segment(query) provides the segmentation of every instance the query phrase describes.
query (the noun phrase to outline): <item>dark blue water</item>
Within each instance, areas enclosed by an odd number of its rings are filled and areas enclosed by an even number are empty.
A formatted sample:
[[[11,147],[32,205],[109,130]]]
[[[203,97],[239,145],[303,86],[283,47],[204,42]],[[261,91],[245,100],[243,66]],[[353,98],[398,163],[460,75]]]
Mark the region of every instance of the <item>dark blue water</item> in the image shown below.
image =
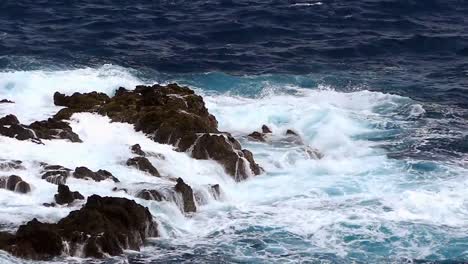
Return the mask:
[[[465,169],[468,165],[468,0],[285,0],[281,1],[251,0],[138,1],[108,0],[97,1],[87,0],[68,1],[56,0],[0,0],[0,72],[13,72],[42,70],[53,71],[99,67],[110,64],[123,67],[141,80],[165,82],[174,81],[202,89],[208,93],[213,92],[252,97],[258,96],[272,84],[283,88],[282,92],[288,92],[287,87],[314,89],[325,87],[344,93],[365,90],[396,94],[413,100],[396,105],[382,105],[374,112],[391,121],[371,128],[382,129],[386,133],[365,134],[355,139],[377,142],[389,158],[408,162],[407,171],[413,176],[441,175],[450,179],[453,175],[440,169],[438,161]],[[427,233],[441,244],[441,251],[423,255],[432,261],[464,261],[467,255],[467,236],[445,238],[429,226],[421,225],[415,234],[411,234],[421,247],[432,244]],[[155,262],[206,261],[244,262],[236,256],[239,247],[227,245],[222,241],[207,255],[203,245],[189,255],[170,254],[172,248],[165,248],[162,242]],[[309,259],[333,263],[345,263],[356,260],[365,262],[367,254],[356,251],[344,257],[329,253],[308,255]],[[309,244],[289,238],[285,245],[293,245],[292,255],[273,256],[280,262],[302,257]],[[400,254],[386,240],[382,245],[367,244],[358,246],[384,257]],[[145,258],[137,254],[129,256],[130,262],[143,263]],[[425,110],[422,115],[415,116],[411,114],[417,103]],[[426,259],[416,260],[408,258],[407,262],[426,263]],[[13,76],[12,87],[22,82]],[[9,79],[4,87],[9,88]],[[460,208],[468,209],[464,203]],[[407,261],[400,258],[397,262]]]
[[[263,74],[268,73],[307,74],[316,73],[327,82],[339,87],[365,85],[374,89],[406,95],[419,99],[468,107],[468,0],[354,0],[348,1],[326,0],[319,2],[315,0],[255,1],[170,0],[158,1],[88,0],[72,1],[50,0],[5,0],[0,2],[0,69],[37,68],[45,65],[75,67],[98,65],[109,63],[141,70],[176,73],[186,73],[216,71],[233,74]]]

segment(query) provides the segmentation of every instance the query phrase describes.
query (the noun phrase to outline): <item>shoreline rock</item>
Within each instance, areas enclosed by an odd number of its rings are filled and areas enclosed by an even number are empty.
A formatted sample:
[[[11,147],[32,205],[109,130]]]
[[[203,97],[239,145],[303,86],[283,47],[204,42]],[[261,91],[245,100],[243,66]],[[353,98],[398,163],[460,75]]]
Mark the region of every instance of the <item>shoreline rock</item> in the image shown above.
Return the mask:
[[[35,260],[48,260],[63,254],[75,256],[82,250],[83,257],[103,258],[107,255],[115,256],[122,254],[124,249],[139,250],[146,238],[158,236],[157,225],[153,220],[148,208],[141,206],[134,201],[123,198],[109,197],[102,197],[94,195],[89,197],[85,205],[79,210],[73,211],[67,216],[54,224],[42,223],[34,219],[25,224],[20,226],[15,234],[0,232],[0,248],[18,257]]]

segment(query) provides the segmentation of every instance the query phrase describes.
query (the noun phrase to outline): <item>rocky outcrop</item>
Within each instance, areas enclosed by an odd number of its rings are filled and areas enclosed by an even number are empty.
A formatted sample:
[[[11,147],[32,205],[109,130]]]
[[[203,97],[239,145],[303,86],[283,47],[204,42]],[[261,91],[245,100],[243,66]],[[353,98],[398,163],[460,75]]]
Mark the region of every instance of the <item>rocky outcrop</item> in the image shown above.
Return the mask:
[[[265,135],[262,133],[255,131],[248,135],[249,138],[256,141],[265,142]]]
[[[151,163],[147,158],[143,157],[135,157],[127,160],[126,165],[128,166],[137,168],[137,169],[142,171],[148,173],[153,176],[160,177],[160,175],[158,171]]]
[[[42,121],[38,121],[31,123],[28,127],[33,130],[38,138],[51,140],[52,139],[66,139],[72,142],[82,142],[78,135],[72,131],[72,129],[68,123],[49,118],[48,120]]]
[[[26,168],[22,165],[22,161],[18,160],[8,160],[0,159],[0,170],[6,170],[4,171],[11,170],[23,170]]]
[[[59,185],[60,184],[65,184],[67,179],[71,174],[72,170],[59,165],[50,165],[45,163],[41,163],[41,178],[51,183]]]
[[[130,148],[133,154],[139,155],[142,156],[146,156],[146,153],[144,152],[139,144],[135,144],[134,146],[133,144]]]
[[[26,182],[19,176],[15,175],[10,175],[12,176],[4,177],[0,177],[0,188],[6,189],[12,191],[25,194],[31,191],[31,186]]]
[[[7,103],[15,103],[13,101],[6,99],[1,99],[0,102],[0,104]]]
[[[91,180],[98,182],[109,179],[113,180],[114,182],[118,182],[120,181],[109,172],[105,170],[99,170],[95,172],[92,171],[86,167],[77,167],[73,173],[73,177],[80,179]]]
[[[173,84],[165,86],[156,85],[152,86],[138,86],[132,91],[120,88],[116,92],[115,96],[111,98],[96,92],[85,94],[76,93],[70,96],[56,93],[54,99],[55,104],[67,107],[55,115],[55,119],[69,118],[74,112],[94,112],[109,116],[112,121],[132,123],[136,130],[144,132],[152,139],[157,142],[176,146],[178,151],[189,151],[202,137],[202,142],[208,141],[218,143],[216,147],[205,146],[206,155],[199,155],[195,158],[204,159],[212,158],[225,166],[227,173],[231,175],[237,180],[242,180],[253,174],[257,174],[262,171],[253,159],[249,160],[245,159],[243,152],[238,141],[228,134],[220,132],[217,127],[217,122],[214,116],[210,114],[206,108],[202,97],[195,94],[193,90]],[[226,135],[231,143],[225,144],[213,137]],[[222,158],[215,150],[219,150],[223,153],[230,153],[227,159]],[[251,165],[244,166],[246,162],[253,161]],[[235,170],[239,166],[246,169]],[[250,172],[249,168],[256,168]],[[140,151],[136,150],[143,156]]]
[[[262,125],[262,133],[265,134],[271,134],[272,132],[272,130],[266,125]]]
[[[7,251],[16,256],[28,259],[39,260],[45,260],[50,259],[63,253],[73,255],[81,254],[85,257],[101,258],[107,255],[113,256],[122,254],[124,249],[139,250],[146,238],[158,236],[157,228],[148,209],[128,199],[112,197],[102,197],[95,195],[89,197],[86,204],[79,210],[73,212],[55,224],[42,223],[35,219],[19,227],[15,235],[0,233],[0,248]]]
[[[176,192],[180,193],[182,195],[183,205],[183,210],[188,213],[191,212],[196,212],[196,207],[192,188],[187,184],[184,182],[182,178],[177,178],[177,183],[174,188]]]
[[[75,200],[82,200],[85,198],[80,193],[76,191],[72,192],[67,185],[59,184],[58,187],[58,192],[59,193],[55,194],[54,198],[57,204],[63,205],[64,204],[69,204],[73,202]]]
[[[66,139],[72,142],[82,142],[77,134],[73,132],[71,127],[66,122],[52,119],[50,119],[43,121],[38,121],[34,122],[28,126],[20,123],[16,116],[12,115],[8,115],[0,119],[0,135],[2,135],[20,140],[30,140],[36,143],[42,143],[40,139],[45,139],[49,140],[54,139]]]

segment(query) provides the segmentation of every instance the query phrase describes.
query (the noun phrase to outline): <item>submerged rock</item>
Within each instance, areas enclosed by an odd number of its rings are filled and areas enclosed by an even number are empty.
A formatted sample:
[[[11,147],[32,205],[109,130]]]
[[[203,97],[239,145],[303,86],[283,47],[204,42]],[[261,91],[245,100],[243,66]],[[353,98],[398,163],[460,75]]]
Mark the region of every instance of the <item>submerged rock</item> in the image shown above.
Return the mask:
[[[226,172],[238,180],[242,180],[253,174],[258,174],[261,170],[248,171],[249,167],[259,167],[252,159],[248,161],[244,159],[238,163],[253,162],[247,169],[235,170],[235,163],[242,158],[242,152],[239,142],[226,133],[222,134],[218,129],[216,118],[208,112],[202,97],[195,94],[193,90],[173,84],[165,86],[158,85],[148,86],[138,86],[132,91],[120,87],[113,98],[108,98],[107,95],[94,92],[85,94],[76,93],[71,96],[55,93],[54,98],[54,104],[67,107],[55,115],[55,119],[69,118],[74,112],[96,112],[103,115],[107,115],[113,122],[125,122],[133,124],[136,131],[141,131],[158,143],[169,144],[176,146],[178,151],[187,151],[199,141],[199,136],[203,134],[210,136],[227,134],[237,148],[233,149],[230,144],[219,144],[215,149],[220,149],[224,153],[230,153],[229,162],[223,159],[209,146],[205,146],[206,155],[198,155],[198,159],[208,159],[212,157],[219,157],[215,160],[226,166]],[[140,148],[136,146],[134,151],[138,155],[143,156]],[[245,167],[243,163],[240,167]]]
[[[248,135],[249,138],[257,141],[264,142],[265,142],[265,135],[262,133],[255,131]]]
[[[140,145],[138,144],[134,144],[136,145],[132,145],[131,148],[132,153],[137,154],[135,155],[146,156],[146,153],[142,150]]]
[[[113,256],[122,254],[124,249],[139,250],[146,238],[158,236],[157,226],[154,222],[148,209],[138,204],[134,201],[123,198],[109,197],[102,197],[95,195],[88,198],[87,202],[80,210],[74,211],[55,224],[42,223],[35,219],[19,227],[15,235],[0,233],[0,248],[7,251],[16,256],[28,259],[39,260],[45,260],[50,259],[63,253],[73,255],[81,254],[85,257],[92,257],[101,258],[107,255]]]
[[[262,133],[267,134],[271,134],[272,132],[272,130],[266,125],[262,125]]]
[[[26,168],[22,165],[22,161],[18,160],[6,160],[0,159],[0,170],[23,170]]]
[[[73,173],[73,177],[80,179],[91,180],[97,181],[98,182],[109,179],[113,180],[114,182],[118,182],[120,181],[109,172],[105,170],[99,170],[95,172],[92,171],[86,167],[77,167]]]
[[[31,186],[26,182],[19,176],[15,175],[10,175],[12,176],[4,177],[0,177],[0,188],[6,189],[12,191],[25,194],[25,193],[29,193],[31,190]]]
[[[137,169],[148,173],[154,176],[159,177],[160,177],[160,175],[158,171],[151,163],[147,158],[143,157],[135,157],[127,160],[126,165],[129,166],[137,168]]]
[[[165,200],[164,196],[158,191],[157,190],[153,190],[143,189],[136,194],[136,197],[146,200],[150,200],[161,201]]]
[[[187,184],[184,182],[182,178],[177,178],[177,183],[174,188],[176,191],[182,195],[184,212],[196,212],[196,207],[192,188]]]
[[[59,185],[60,184],[65,184],[67,179],[71,174],[72,170],[59,165],[51,165],[43,163],[44,164],[41,164],[42,169],[41,172],[41,178],[51,183]]]
[[[57,204],[69,204],[73,202],[75,200],[83,200],[84,196],[80,194],[80,193],[76,191],[72,192],[67,185],[59,184],[58,187],[58,192],[54,197]]]

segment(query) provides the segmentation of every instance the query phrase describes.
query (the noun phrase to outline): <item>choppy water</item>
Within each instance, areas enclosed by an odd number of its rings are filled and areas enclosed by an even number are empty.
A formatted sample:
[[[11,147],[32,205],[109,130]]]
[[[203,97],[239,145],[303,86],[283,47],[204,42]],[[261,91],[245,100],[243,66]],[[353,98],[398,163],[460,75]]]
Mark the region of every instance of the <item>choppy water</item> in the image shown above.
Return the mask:
[[[224,201],[209,200],[192,218],[183,217],[175,204],[137,201],[149,207],[160,223],[162,238],[152,240],[141,253],[130,252],[125,256],[105,261],[109,263],[178,263],[182,262],[287,263],[303,262],[332,263],[390,263],[436,261],[468,261],[468,60],[467,56],[468,40],[467,3],[463,1],[254,1],[157,1],[141,4],[119,1],[105,1],[99,4],[79,0],[66,5],[59,1],[21,1],[0,2],[0,99],[13,99],[17,104],[0,104],[0,115],[14,113],[24,123],[43,119],[57,112],[52,100],[53,92],[102,91],[110,94],[121,85],[131,89],[135,84],[173,81],[190,86],[203,96],[210,111],[217,117],[221,129],[233,133],[267,171],[264,175],[236,184],[214,162],[193,160],[167,146],[152,142],[127,124],[111,123],[105,117],[88,114],[74,115],[71,125],[85,142],[80,144],[52,140],[44,146],[0,137],[0,158],[24,160],[28,168],[20,175],[35,187],[31,195],[20,195],[0,190],[0,223],[3,228],[12,229],[34,217],[44,221],[56,221],[76,208],[45,208],[38,205],[50,201],[56,187],[38,178],[37,160],[72,167],[83,165],[93,169],[107,169],[129,186],[143,181],[145,186],[168,184],[127,168],[122,163],[130,154],[129,145],[139,143],[147,149],[164,154],[167,161],[152,160],[163,174],[182,178],[201,191],[206,184],[219,183],[224,191]],[[297,130],[307,143],[326,154],[322,160],[307,160],[294,145],[280,143],[280,135],[290,128]],[[70,180],[70,188],[85,194],[133,196],[110,191],[115,183]],[[245,135],[260,128],[263,123],[272,127],[274,145],[246,141]],[[0,263],[21,261],[0,252]],[[79,258],[60,258],[56,262],[90,262]]]

